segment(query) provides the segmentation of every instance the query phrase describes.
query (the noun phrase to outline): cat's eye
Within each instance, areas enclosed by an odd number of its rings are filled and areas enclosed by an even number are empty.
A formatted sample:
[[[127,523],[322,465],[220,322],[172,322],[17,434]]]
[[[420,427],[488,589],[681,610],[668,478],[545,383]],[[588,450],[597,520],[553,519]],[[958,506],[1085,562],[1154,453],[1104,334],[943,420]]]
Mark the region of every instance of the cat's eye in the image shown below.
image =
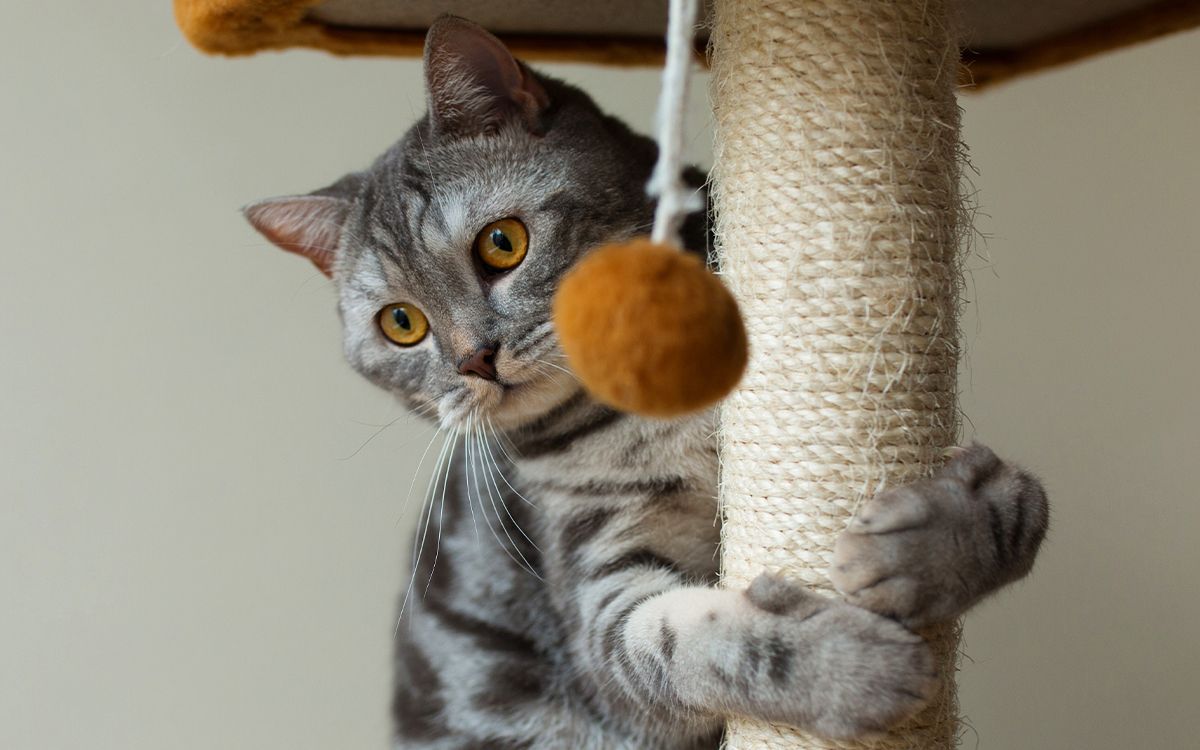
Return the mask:
[[[475,252],[486,268],[497,271],[509,270],[517,266],[525,257],[528,246],[528,234],[524,224],[514,218],[507,218],[490,223],[480,231],[475,240]]]
[[[426,318],[419,308],[409,303],[398,303],[386,306],[380,312],[378,318],[379,327],[385,336],[392,342],[402,346],[412,346],[418,343],[425,337],[428,330],[428,323]]]

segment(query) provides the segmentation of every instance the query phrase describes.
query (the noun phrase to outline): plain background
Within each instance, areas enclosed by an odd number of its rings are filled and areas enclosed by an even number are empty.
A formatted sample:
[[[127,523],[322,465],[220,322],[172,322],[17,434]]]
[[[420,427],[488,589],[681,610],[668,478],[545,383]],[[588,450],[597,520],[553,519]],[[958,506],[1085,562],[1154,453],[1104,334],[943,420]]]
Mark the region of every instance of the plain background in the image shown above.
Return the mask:
[[[317,188],[382,151],[423,109],[415,61],[344,59],[298,51],[230,61],[203,57],[182,42],[164,1],[120,11],[109,3],[20,1],[5,7],[6,42],[0,49],[0,745],[4,750],[314,749],[386,747],[390,636],[414,507],[403,502],[429,434],[342,364],[330,286],[306,264],[269,248],[243,224],[236,207],[258,197]],[[1195,221],[1200,213],[1200,34],[1192,32],[963,99],[983,235],[970,262],[963,389],[968,431],[1039,471],[1053,492],[1054,527],[1034,576],[969,616],[960,682],[966,747],[992,750],[1178,748],[1195,746],[1200,655],[1200,506],[1196,489],[1200,267]],[[550,70],[584,86],[607,108],[646,130],[659,83],[655,72],[556,66]],[[703,161],[710,138],[702,95],[693,108],[693,153]]]

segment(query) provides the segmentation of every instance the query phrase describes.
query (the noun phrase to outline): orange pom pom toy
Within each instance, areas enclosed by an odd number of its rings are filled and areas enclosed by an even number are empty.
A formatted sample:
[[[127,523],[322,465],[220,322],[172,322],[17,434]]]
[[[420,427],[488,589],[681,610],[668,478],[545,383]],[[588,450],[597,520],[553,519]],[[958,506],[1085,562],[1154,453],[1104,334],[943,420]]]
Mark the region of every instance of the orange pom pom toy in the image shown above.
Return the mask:
[[[747,362],[746,334],[734,297],[696,255],[642,238],[630,242],[606,246],[585,257],[563,280],[554,300],[553,314],[561,346],[573,371],[594,396],[615,408],[654,417],[672,417],[703,408],[725,396],[737,383]]]
[[[618,409],[648,416],[679,416],[708,406],[732,391],[746,366],[746,332],[734,297],[694,254],[679,250],[679,229],[688,213],[705,208],[679,177],[683,161],[683,116],[698,0],[684,0],[672,5],[667,27],[667,60],[662,72],[662,90],[659,100],[659,156],[646,191],[656,199],[653,236],[603,247],[586,257],[567,274],[554,297],[554,326],[569,365],[593,396]]]
[[[667,56],[659,105],[658,160],[646,190],[658,199],[652,236],[603,247],[588,255],[563,279],[553,302],[553,316],[560,344],[573,371],[596,398],[619,409],[654,417],[674,417],[709,406],[733,390],[747,363],[747,337],[737,304],[728,290],[695,255],[679,250],[679,230],[687,213],[705,208],[681,181],[683,141],[682,124],[698,0],[684,0],[672,4],[667,32]]]

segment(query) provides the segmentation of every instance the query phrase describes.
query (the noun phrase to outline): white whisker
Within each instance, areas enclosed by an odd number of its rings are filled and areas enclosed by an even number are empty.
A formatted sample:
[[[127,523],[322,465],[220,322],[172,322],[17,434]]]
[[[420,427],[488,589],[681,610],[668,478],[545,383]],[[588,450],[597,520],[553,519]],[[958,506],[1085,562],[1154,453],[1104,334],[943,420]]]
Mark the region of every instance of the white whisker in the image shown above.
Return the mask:
[[[532,360],[532,363],[536,365],[541,365],[550,367],[565,373],[578,381],[578,377],[575,373],[568,369],[559,365],[540,359],[537,360]]]
[[[501,540],[490,519],[483,504],[483,497],[478,484],[479,475],[476,460],[479,453],[478,440],[479,423],[473,419],[469,422],[467,444],[471,444],[473,439],[476,443],[475,456],[468,459],[470,464],[475,468],[474,485],[485,522],[497,543],[514,562],[535,577],[542,581],[540,576],[520,551],[503,523],[490,488],[488,488],[489,500],[496,514],[497,520],[513,548],[512,549]]]
[[[439,514],[436,540],[435,545],[434,557],[431,563],[429,576],[424,590],[422,596],[423,600],[427,594],[433,578],[440,553],[440,544],[444,525],[443,523],[447,489],[449,482],[452,466],[448,464],[447,469],[444,473],[442,481],[442,489],[439,507]],[[450,464],[452,464],[453,453],[451,456],[451,460]]]
[[[497,441],[497,444],[500,448],[504,456],[510,464],[516,464],[516,460],[509,452],[503,443],[507,442],[511,446],[513,450],[519,453],[518,449],[507,436],[497,431],[489,418],[488,425]]]
[[[464,479],[463,486],[466,493],[467,505],[471,516],[477,543],[481,540],[478,524],[470,494],[472,466],[470,443],[464,436],[464,456],[465,460],[464,469]],[[474,412],[468,415],[466,426],[468,436],[471,429],[471,420],[474,415]],[[482,503],[479,504],[482,512]]]
[[[489,481],[495,492],[494,498],[498,498],[500,504],[508,518],[521,536],[527,541],[540,553],[541,549],[525,532],[512,514],[501,490],[495,480],[494,475],[500,472],[491,451],[481,425],[477,435],[477,442],[486,472],[485,484]],[[510,540],[516,549],[515,540],[509,535]],[[488,469],[488,462],[489,458],[493,468]],[[507,530],[500,519],[501,525],[507,535]],[[493,507],[497,500],[493,499]],[[493,490],[489,489],[490,496]]]
[[[395,418],[380,426],[349,455],[338,459],[341,461],[347,461],[358,455],[366,446],[387,429],[408,415],[406,413],[402,413]]]
[[[434,443],[439,435],[443,433],[443,428],[438,427],[429,441],[419,460],[403,502],[399,513],[397,517],[397,524],[408,508],[416,482],[420,474],[420,470]]]
[[[468,417],[467,426],[467,434],[465,438],[465,447],[469,479],[468,490],[468,498],[470,502],[470,488],[474,487],[476,497],[479,501],[480,510],[487,526],[496,540],[498,545],[507,552],[507,548],[503,544],[496,533],[486,512],[483,502],[482,494],[479,488],[479,474],[475,457],[472,451],[474,432],[477,426],[475,421],[476,415],[473,411]]]
[[[531,507],[536,508],[537,506],[512,485],[499,466],[493,454],[489,453],[496,472],[510,489],[524,502]],[[489,417],[487,424],[488,429],[490,430],[502,452],[510,463],[515,463],[511,456],[509,456],[500,439]]]
[[[459,430],[455,428],[453,432],[447,435],[435,465],[435,471],[426,494],[426,500],[422,505],[422,510],[416,525],[421,528],[419,539],[415,538],[413,544],[414,552],[412,560],[410,579],[398,613],[394,635],[398,630],[414,586],[418,568],[418,564],[423,552],[433,512],[432,501],[439,478],[452,461],[455,443]],[[422,517],[425,521],[422,527]]]

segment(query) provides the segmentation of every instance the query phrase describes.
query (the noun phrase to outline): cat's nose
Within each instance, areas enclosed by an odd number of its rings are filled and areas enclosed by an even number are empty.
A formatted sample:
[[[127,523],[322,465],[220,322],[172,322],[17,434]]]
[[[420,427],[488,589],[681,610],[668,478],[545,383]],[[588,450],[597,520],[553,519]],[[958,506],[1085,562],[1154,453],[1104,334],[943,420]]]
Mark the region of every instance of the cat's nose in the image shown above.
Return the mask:
[[[464,375],[473,374],[488,380],[496,380],[497,374],[494,360],[499,344],[488,344],[478,348],[471,354],[459,362],[458,371]]]

